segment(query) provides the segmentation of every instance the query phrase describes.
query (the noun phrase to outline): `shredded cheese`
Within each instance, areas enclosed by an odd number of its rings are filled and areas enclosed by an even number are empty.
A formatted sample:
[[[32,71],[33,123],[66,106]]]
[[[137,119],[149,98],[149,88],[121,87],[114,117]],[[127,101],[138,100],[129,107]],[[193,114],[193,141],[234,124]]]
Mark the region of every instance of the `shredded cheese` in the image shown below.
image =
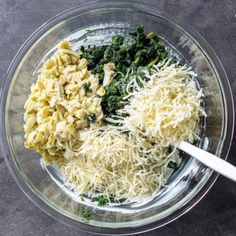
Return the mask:
[[[151,194],[160,188],[164,183],[164,172],[166,168],[166,164],[170,154],[168,156],[167,148],[163,148],[158,145],[153,145],[144,138],[128,133],[128,134],[113,127],[105,127],[98,128],[94,128],[86,130],[80,132],[80,137],[82,144],[78,153],[78,156],[64,163],[62,169],[66,180],[73,184],[75,191],[80,193],[84,193],[91,197],[97,192],[104,195],[113,196],[118,199],[134,200]]]
[[[201,106],[202,90],[198,91],[194,82],[191,77],[195,75],[190,68],[176,64],[170,64],[168,60],[166,63],[159,64],[155,66],[150,75],[145,70],[147,82],[141,78],[134,78],[129,85],[129,90],[132,86],[134,91],[129,93],[129,102],[120,113],[129,115],[126,118],[121,120],[127,130],[147,138],[151,141],[157,143],[164,147],[177,144],[182,140],[186,140],[192,143],[198,136],[198,127],[199,117],[206,114]]]

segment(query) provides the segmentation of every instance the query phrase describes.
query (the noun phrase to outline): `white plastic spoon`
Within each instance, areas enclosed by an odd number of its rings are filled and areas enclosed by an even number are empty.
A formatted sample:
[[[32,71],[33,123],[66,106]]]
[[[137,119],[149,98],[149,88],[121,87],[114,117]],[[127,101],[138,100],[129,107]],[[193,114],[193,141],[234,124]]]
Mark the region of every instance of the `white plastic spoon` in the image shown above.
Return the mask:
[[[236,167],[222,159],[218,157],[191,144],[184,141],[182,141],[178,146],[179,149],[187,153],[192,156],[205,165],[209,167],[215,171],[232,180],[236,182]]]

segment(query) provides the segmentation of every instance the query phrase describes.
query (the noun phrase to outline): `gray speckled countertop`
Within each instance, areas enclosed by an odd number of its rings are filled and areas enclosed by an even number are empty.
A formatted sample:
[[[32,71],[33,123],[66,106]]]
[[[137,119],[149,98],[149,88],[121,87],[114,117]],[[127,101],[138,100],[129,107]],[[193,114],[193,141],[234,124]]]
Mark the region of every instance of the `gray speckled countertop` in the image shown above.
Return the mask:
[[[170,0],[146,1],[142,1],[157,6],[160,10],[164,9],[191,25],[201,33],[217,53],[228,75],[233,91],[235,97],[236,94],[236,68],[235,64],[236,58],[236,0]],[[176,221],[160,229],[150,232],[144,235],[177,236],[236,236],[236,184],[220,176],[216,183],[204,199],[196,206],[192,210]],[[73,6],[88,1],[80,0],[0,0],[0,85],[4,77],[4,75],[9,64],[17,51],[22,44],[34,30],[47,20],[60,12]],[[0,235],[3,236],[53,235],[51,236],[90,235],[76,230],[56,221],[37,208],[24,194],[19,188],[11,176],[4,162],[0,166]],[[236,165],[236,138],[235,136],[228,159],[232,164]]]

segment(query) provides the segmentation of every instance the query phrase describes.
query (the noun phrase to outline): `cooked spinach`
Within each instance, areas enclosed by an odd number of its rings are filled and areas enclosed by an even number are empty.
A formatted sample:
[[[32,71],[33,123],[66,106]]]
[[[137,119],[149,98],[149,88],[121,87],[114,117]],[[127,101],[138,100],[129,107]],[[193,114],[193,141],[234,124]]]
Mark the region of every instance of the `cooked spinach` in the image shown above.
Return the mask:
[[[171,161],[168,163],[168,167],[173,169],[177,169],[178,166],[176,162]]]
[[[81,193],[80,198],[81,199],[79,200],[84,201],[84,197]]]
[[[91,113],[86,116],[86,120],[90,123],[94,123],[96,120],[96,114],[92,113]]]
[[[84,83],[82,86],[86,93],[92,92],[92,90],[90,88],[90,83]]]
[[[107,205],[109,201],[107,197],[105,196],[100,196],[98,200],[98,204],[99,206],[103,206]]]
[[[91,210],[87,209],[86,209],[81,212],[81,216],[87,220],[87,221],[90,220],[90,219],[92,215],[92,214]]]
[[[102,108],[105,116],[109,116],[116,113],[116,110],[123,107],[122,98],[127,95],[126,87],[133,75],[137,75],[140,71],[139,68],[145,66],[149,67],[168,57],[168,53],[165,48],[164,44],[154,32],[151,32],[145,35],[143,25],[139,25],[135,31],[129,33],[129,35],[125,37],[120,35],[113,36],[110,45],[96,46],[90,47],[86,49],[83,47],[81,48],[82,56],[88,60],[88,69],[92,70],[93,73],[98,75],[100,84],[104,83],[103,82],[104,73],[103,68],[104,64],[111,62],[115,64],[115,77],[112,82],[112,83],[105,87],[106,93],[102,101]],[[127,70],[131,70],[131,75],[126,78]]]

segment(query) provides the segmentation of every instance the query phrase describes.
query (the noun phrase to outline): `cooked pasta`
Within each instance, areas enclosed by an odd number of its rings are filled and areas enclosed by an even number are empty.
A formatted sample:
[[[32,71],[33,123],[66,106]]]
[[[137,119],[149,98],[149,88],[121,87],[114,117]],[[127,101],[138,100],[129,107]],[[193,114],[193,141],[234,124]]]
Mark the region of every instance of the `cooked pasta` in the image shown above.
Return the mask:
[[[78,131],[83,128],[87,127],[91,121],[95,125],[100,123],[103,117],[103,113],[101,107],[101,98],[97,97],[96,93],[99,89],[98,78],[87,69],[87,59],[80,59],[79,54],[72,51],[67,41],[62,41],[59,45],[57,53],[44,63],[43,67],[38,71],[39,75],[38,79],[35,84],[31,86],[31,92],[25,104],[25,116],[24,114],[25,123],[24,127],[26,140],[25,145],[27,148],[34,149],[41,154],[46,162],[49,163],[56,160],[61,161],[72,158],[78,150],[80,143],[78,136]],[[89,120],[90,117],[95,119]]]

